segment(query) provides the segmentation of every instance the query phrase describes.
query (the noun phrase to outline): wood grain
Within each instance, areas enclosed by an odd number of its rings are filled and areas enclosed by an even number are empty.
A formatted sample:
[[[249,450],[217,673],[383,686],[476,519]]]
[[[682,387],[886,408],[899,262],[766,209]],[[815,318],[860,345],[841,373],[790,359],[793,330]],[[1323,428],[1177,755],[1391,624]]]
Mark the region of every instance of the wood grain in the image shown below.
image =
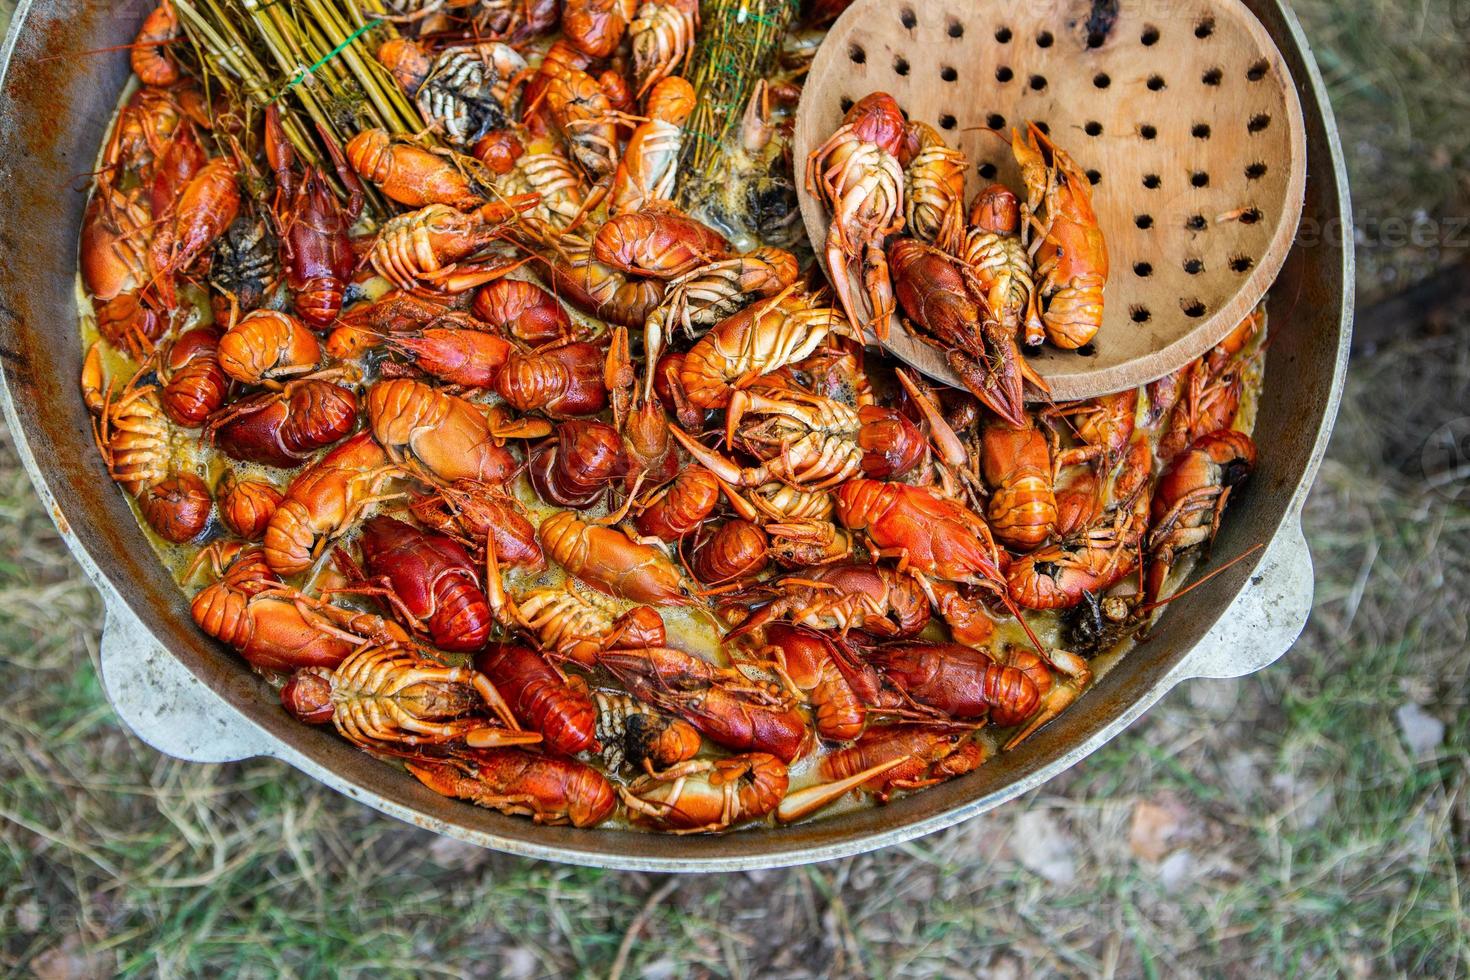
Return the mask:
[[[1084,398],[1137,386],[1173,371],[1217,343],[1259,302],[1274,280],[1293,242],[1302,211],[1306,171],[1305,132],[1295,85],[1267,31],[1238,0],[1119,0],[1116,5],[1076,0],[857,0],[836,23],[815,58],[796,118],[795,149],[798,165],[838,127],[847,106],[874,90],[890,92],[911,118],[930,122],[972,161],[968,194],[996,180],[1023,191],[1006,133],[1034,119],[1094,178],[1093,201],[1108,245],[1111,268],[1102,329],[1086,353],[1048,349],[1030,359],[1059,401]],[[887,346],[896,356],[939,380],[959,384],[937,353],[895,323]],[[828,218],[816,196],[801,188],[803,218],[820,255]]]

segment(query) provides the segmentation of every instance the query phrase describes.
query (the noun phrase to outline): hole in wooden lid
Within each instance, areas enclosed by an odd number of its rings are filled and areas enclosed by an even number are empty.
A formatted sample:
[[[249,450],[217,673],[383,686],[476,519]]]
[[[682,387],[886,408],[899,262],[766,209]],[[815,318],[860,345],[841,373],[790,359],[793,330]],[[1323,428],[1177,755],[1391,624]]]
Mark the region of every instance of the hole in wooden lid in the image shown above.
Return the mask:
[[[1095,169],[1088,169],[1085,174],[1090,184],[1094,186],[1100,184],[1102,180],[1102,176],[1101,172]]]
[[[1197,214],[1187,219],[1185,225],[1188,230],[1193,231],[1202,231],[1206,229],[1208,225],[1207,221],[1203,215]]]
[[[1197,38],[1202,39],[1210,37],[1215,31],[1215,23],[1214,19],[1209,17],[1203,19],[1196,25],[1194,33]]]
[[[1268,171],[1268,166],[1264,161],[1259,161],[1248,165],[1245,169],[1245,175],[1248,180],[1257,180],[1265,176]]]
[[[1157,92],[1163,90],[1166,86],[1166,82],[1162,76],[1156,74],[1149,77],[1146,83],[1149,90]]]
[[[857,44],[852,44],[849,49],[849,56],[851,61],[856,64],[865,64],[867,55],[864,48]]]
[[[1154,221],[1153,217],[1148,214],[1140,214],[1135,217],[1135,225],[1142,230],[1147,230],[1153,227]]]
[[[977,169],[978,174],[982,179],[989,180],[993,180],[996,176],[998,172],[997,168],[993,163],[987,162],[983,162]]]
[[[942,129],[951,130],[956,127],[957,121],[955,116],[946,113],[939,117],[939,124]]]
[[[1203,188],[1209,186],[1210,178],[1208,172],[1202,171],[1197,171],[1191,174],[1190,183],[1196,188]]]
[[[843,96],[840,100],[840,106],[843,113],[845,114],[852,108],[855,103],[853,99],[849,96]]]
[[[986,119],[986,123],[989,128],[995,130],[1002,130],[1006,125],[1006,120],[1003,115],[996,113],[990,113]]]
[[[1033,123],[1040,132],[1044,135],[1050,135],[1050,131],[1049,124],[1043,120],[1038,120]]]
[[[1198,275],[1204,271],[1204,264],[1202,260],[1198,258],[1190,258],[1184,262],[1183,267],[1186,272],[1191,275]]]
[[[1007,27],[1003,26],[996,30],[995,35],[995,40],[1000,43],[1005,44],[1010,42],[1013,36],[1011,30]]]
[[[1054,42],[1054,37],[1050,31],[1043,31],[1037,36],[1036,41],[1037,45],[1043,49],[1051,47]]]
[[[1043,91],[1047,86],[1047,79],[1041,75],[1032,75],[1029,80],[1029,86],[1034,91]]]
[[[1181,299],[1180,304],[1181,308],[1186,315],[1192,318],[1198,318],[1204,316],[1207,311],[1206,305],[1200,300],[1196,298],[1191,298],[1187,299]]]
[[[1094,120],[1086,123],[1084,129],[1087,135],[1094,137],[1100,136],[1103,131],[1103,125],[1099,122]]]
[[[1086,46],[1090,49],[1096,49],[1101,47],[1106,41],[1107,36],[1104,32],[1097,30],[1093,30],[1088,33],[1086,40]]]
[[[1095,343],[1090,342],[1076,349],[1075,353],[1079,356],[1084,357],[1092,357],[1096,356],[1097,351]]]
[[[1148,308],[1142,305],[1135,305],[1130,308],[1130,315],[1133,322],[1141,324],[1147,322],[1151,319],[1151,314]]]
[[[997,80],[1002,83],[1006,83],[1010,81],[1014,78],[1014,73],[1012,69],[1007,66],[1002,65],[996,69],[995,76]]]
[[[1247,72],[1247,79],[1252,82],[1257,82],[1263,79],[1269,71],[1269,64],[1265,59],[1261,59],[1252,64]]]
[[[1254,261],[1250,256],[1244,255],[1238,255],[1231,258],[1229,264],[1231,269],[1238,273],[1243,273],[1247,272],[1253,267]]]
[[[1151,263],[1141,261],[1134,264],[1133,269],[1136,275],[1141,278],[1147,278],[1151,276],[1153,272],[1153,268]]]
[[[900,57],[895,58],[893,65],[893,69],[898,76],[908,76],[911,66],[907,59]]]
[[[1209,69],[1203,74],[1201,79],[1202,83],[1208,86],[1217,86],[1221,84],[1223,79],[1223,70],[1219,67],[1214,67]]]
[[[901,12],[900,19],[903,26],[907,29],[912,30],[917,24],[917,17],[913,8],[905,7]]]
[[[1142,183],[1144,187],[1151,190],[1158,189],[1161,185],[1162,181],[1160,176],[1156,174],[1148,174],[1144,176]]]
[[[949,37],[958,39],[964,36],[965,29],[963,24],[954,20],[950,20],[947,26],[947,33]]]
[[[1139,133],[1142,138],[1146,140],[1154,140],[1157,136],[1157,128],[1150,124],[1143,124],[1139,129]]]
[[[1259,133],[1267,129],[1271,122],[1271,116],[1267,113],[1259,113],[1252,117],[1248,123],[1248,131],[1252,133]]]
[[[1206,123],[1196,123],[1191,130],[1192,136],[1197,139],[1209,139],[1212,131],[1210,125]]]
[[[1157,43],[1160,39],[1160,33],[1158,29],[1151,25],[1149,25],[1144,28],[1140,39],[1142,44],[1146,46],[1151,46]]]
[[[1099,73],[1094,76],[1093,83],[1096,88],[1101,89],[1107,89],[1111,84],[1111,77],[1106,73]]]
[[[1260,209],[1253,207],[1243,212],[1240,216],[1240,221],[1244,224],[1253,225],[1261,221],[1264,216]]]
[[[940,73],[942,80],[951,83],[957,80],[958,76],[957,70],[951,66],[943,66]]]

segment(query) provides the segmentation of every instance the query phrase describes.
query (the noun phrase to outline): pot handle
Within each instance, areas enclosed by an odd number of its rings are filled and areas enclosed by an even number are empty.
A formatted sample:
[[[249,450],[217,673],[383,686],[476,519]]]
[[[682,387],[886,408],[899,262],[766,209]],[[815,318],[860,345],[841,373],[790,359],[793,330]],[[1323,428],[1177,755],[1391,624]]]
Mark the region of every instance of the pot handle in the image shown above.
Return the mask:
[[[273,754],[268,736],[217,693],[204,684],[163,647],[116,595],[104,586],[102,590],[106,611],[100,647],[101,680],[109,700],[124,724],[144,742],[164,754],[187,761],[217,763]]]
[[[1290,515],[1271,544],[1251,582],[1184,661],[1174,670],[1174,682],[1195,678],[1236,678],[1260,671],[1282,657],[1301,635],[1313,603],[1313,563],[1297,512]]]

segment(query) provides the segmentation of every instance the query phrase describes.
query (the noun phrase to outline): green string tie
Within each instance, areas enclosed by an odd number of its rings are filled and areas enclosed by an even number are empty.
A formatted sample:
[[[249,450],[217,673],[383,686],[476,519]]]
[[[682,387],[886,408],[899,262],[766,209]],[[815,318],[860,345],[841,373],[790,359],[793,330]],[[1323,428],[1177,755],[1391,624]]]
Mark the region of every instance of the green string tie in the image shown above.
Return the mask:
[[[304,70],[298,70],[297,74],[266,105],[273,104],[295,87],[303,82],[331,60],[339,55],[358,38],[370,30],[384,23],[383,18],[374,18],[353,32],[312,65]]]

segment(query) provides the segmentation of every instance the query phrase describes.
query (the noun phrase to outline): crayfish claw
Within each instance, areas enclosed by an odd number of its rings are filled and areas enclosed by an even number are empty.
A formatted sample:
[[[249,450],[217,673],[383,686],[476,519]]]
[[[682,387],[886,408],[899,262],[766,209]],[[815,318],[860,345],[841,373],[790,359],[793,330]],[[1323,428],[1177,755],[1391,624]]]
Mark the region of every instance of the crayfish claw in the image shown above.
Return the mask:
[[[834,782],[819,784],[789,793],[777,808],[777,820],[783,823],[795,822],[820,811],[870,780],[910,760],[912,756],[900,756],[880,763],[851,776]]]

